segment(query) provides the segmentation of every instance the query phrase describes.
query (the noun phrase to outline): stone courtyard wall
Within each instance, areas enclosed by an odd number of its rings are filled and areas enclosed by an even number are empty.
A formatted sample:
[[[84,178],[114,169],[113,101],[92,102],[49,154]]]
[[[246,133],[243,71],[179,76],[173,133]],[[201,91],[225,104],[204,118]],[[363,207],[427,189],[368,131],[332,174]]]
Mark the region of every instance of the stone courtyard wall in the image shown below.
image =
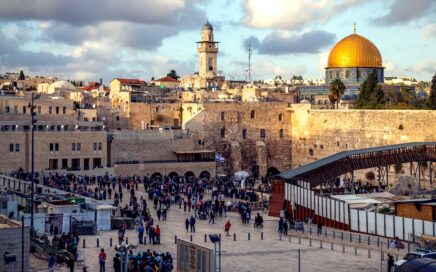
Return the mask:
[[[294,104],[291,111],[292,137],[292,168],[314,161],[341,151],[388,145],[411,142],[436,142],[436,111],[426,110],[313,110],[308,104]],[[404,165],[403,173],[409,174],[409,165]],[[423,172],[423,178],[428,180],[428,173]]]
[[[279,170],[289,169],[291,165],[291,126],[289,121],[291,117],[288,107],[288,103],[278,102],[264,103],[204,103],[204,110],[187,122],[185,126],[186,130],[198,140],[204,148],[210,148],[215,150],[227,160],[224,163],[218,164],[218,172],[222,172],[230,174],[240,170],[244,170],[250,173],[258,172],[259,176],[264,176],[267,169],[273,167]],[[256,148],[260,141],[265,144],[265,148]],[[243,137],[243,130],[246,129],[246,138]],[[261,129],[265,131],[264,138],[261,134]],[[259,152],[267,153],[260,156]],[[282,137],[280,133],[281,128],[283,130]],[[253,119],[251,114],[253,110],[254,114]],[[256,161],[260,158],[265,161]]]

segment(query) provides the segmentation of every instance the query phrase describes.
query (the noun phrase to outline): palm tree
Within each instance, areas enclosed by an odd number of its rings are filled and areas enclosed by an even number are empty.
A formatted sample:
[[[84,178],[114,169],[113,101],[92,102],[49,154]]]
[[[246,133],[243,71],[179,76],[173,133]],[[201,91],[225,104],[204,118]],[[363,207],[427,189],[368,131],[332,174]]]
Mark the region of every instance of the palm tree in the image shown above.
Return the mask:
[[[336,103],[336,108],[338,108],[338,104],[340,99],[344,93],[345,91],[345,86],[341,80],[339,79],[335,79],[335,80],[331,82],[329,86],[329,90],[330,94],[329,95],[329,99],[331,103]]]

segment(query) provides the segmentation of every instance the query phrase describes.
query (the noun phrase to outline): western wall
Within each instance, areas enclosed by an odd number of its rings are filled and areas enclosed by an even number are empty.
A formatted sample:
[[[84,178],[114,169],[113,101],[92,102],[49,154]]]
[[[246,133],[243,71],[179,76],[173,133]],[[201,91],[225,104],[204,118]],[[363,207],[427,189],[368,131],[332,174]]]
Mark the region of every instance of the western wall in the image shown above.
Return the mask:
[[[427,142],[436,141],[436,111],[426,110],[313,110],[309,104],[293,104],[291,108],[292,144],[292,168],[297,167],[322,158],[342,151],[411,142]],[[406,175],[410,173],[409,165],[404,165],[401,174]],[[422,170],[423,182],[428,182],[428,171]],[[390,172],[395,175],[394,167],[391,167]],[[435,162],[432,167],[435,168]]]
[[[282,171],[291,168],[291,127],[289,121],[291,117],[288,107],[288,103],[278,102],[263,103],[205,103],[203,110],[187,122],[184,128],[198,140],[197,144],[201,144],[205,148],[215,149],[217,153],[225,157],[225,162],[217,164],[218,173],[231,173],[242,170],[261,176],[266,175],[267,171],[276,169]]]

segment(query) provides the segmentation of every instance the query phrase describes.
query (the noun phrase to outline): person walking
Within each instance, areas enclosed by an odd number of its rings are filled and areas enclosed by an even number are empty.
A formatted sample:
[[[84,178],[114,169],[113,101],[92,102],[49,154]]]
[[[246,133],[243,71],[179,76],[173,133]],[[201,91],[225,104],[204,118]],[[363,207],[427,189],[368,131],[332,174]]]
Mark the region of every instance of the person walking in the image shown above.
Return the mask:
[[[226,236],[230,236],[229,232],[230,230],[231,224],[229,219],[225,225],[225,230]]]
[[[159,225],[156,225],[155,231],[156,243],[156,244],[160,244],[160,239],[161,231]]]
[[[288,229],[289,227],[286,219],[283,224],[283,227],[284,235],[286,235],[287,237],[288,233]]]
[[[113,259],[113,264],[114,272],[121,272],[121,263],[120,254],[118,253],[117,252]]]
[[[387,261],[388,265],[387,266],[387,270],[388,272],[392,272],[393,271],[394,261],[394,257],[392,255],[388,254],[387,257],[388,255]]]
[[[210,216],[209,225],[212,220],[212,224],[214,224],[215,214],[214,210],[212,208],[210,212]]]
[[[141,223],[139,226],[137,232],[138,230],[138,236],[139,244],[143,244],[144,228],[143,224]]]
[[[105,272],[105,264],[107,257],[107,256],[103,248],[101,248],[101,251],[98,256],[99,260],[100,272]]]
[[[157,210],[157,215],[159,222],[161,219],[162,212],[160,208]]]
[[[56,258],[55,258],[54,254],[51,253],[48,258],[48,272],[54,272],[56,262]]]
[[[185,222],[185,226],[187,233],[189,231],[189,227],[190,223],[189,218],[186,218]]]
[[[322,234],[322,228],[323,224],[320,220],[317,225],[317,234],[320,235]]]
[[[67,262],[67,266],[70,270],[70,272],[74,272],[75,260],[73,255],[71,254]]]
[[[189,222],[190,224],[191,232],[195,232],[195,225],[196,221],[195,219],[191,214],[190,222]]]
[[[124,233],[122,229],[119,229],[118,234],[119,245],[121,245],[123,243],[124,237]]]

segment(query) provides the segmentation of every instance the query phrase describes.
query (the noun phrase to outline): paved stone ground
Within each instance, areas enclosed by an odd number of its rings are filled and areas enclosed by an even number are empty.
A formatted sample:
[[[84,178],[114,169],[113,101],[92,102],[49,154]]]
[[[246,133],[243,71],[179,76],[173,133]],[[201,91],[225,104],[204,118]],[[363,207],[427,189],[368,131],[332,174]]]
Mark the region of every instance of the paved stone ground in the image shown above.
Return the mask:
[[[180,238],[189,239],[192,234],[193,241],[213,248],[212,242],[204,242],[204,234],[221,233],[223,239],[222,244],[222,264],[224,272],[231,271],[297,271],[298,264],[297,251],[301,249],[301,271],[305,272],[314,271],[333,271],[337,272],[346,271],[380,271],[380,252],[372,251],[372,258],[368,258],[368,251],[359,248],[357,257],[353,248],[346,248],[346,253],[342,253],[342,247],[335,245],[334,251],[331,251],[330,244],[324,244],[321,250],[318,241],[314,241],[311,248],[308,240],[302,239],[300,245],[297,238],[292,236],[290,242],[288,237],[283,237],[281,241],[277,232],[278,220],[264,215],[264,229],[257,229],[253,228],[253,221],[249,224],[242,224],[239,215],[235,213],[228,213],[226,218],[217,217],[214,225],[207,222],[209,221],[197,219],[196,233],[186,233],[184,221],[189,214],[176,206],[172,206],[169,212],[167,221],[155,221],[161,228],[161,245],[140,245],[136,250],[143,251],[147,249],[163,252],[169,251],[176,261],[176,246],[174,242],[175,235]],[[112,259],[115,253],[114,249],[109,247],[109,240],[112,236],[114,245],[117,239],[117,231],[100,232],[97,236],[82,236],[81,240],[86,239],[86,248],[82,248],[82,241],[80,241],[79,254],[83,255],[89,272],[98,271],[98,257],[99,250],[96,246],[96,237],[100,239],[100,247],[104,247],[108,255],[107,271],[112,271]],[[32,272],[47,271],[47,262],[42,260],[32,257],[30,263]],[[130,244],[137,244],[137,235],[135,230],[127,230],[126,235],[129,239]],[[228,218],[232,224],[230,237],[226,237],[224,233],[224,224]],[[58,266],[55,271],[70,271],[64,266]],[[76,265],[76,271],[82,271],[82,265]],[[264,234],[264,241],[260,238],[262,230]],[[248,232],[251,232],[251,241],[248,240]],[[237,241],[234,241],[233,232],[237,235]],[[383,262],[383,270],[385,271],[386,262]],[[140,190],[139,194],[145,194]]]

